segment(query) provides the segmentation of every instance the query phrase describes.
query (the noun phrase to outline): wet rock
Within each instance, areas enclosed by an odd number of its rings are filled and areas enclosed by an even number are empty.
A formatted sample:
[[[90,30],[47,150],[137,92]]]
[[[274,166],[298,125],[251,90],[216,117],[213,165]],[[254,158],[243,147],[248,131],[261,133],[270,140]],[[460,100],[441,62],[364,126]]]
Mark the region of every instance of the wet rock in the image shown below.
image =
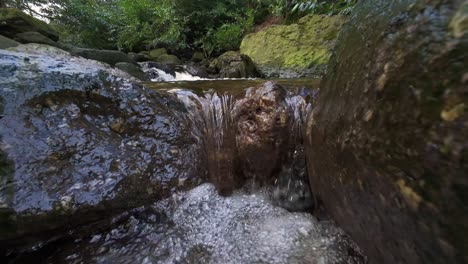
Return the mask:
[[[208,78],[209,76],[205,69],[202,67],[197,65],[189,64],[184,66],[184,70],[193,76],[197,76],[203,78]]]
[[[24,13],[19,10],[11,8],[0,8],[0,32],[5,36],[14,39],[18,33],[31,32],[37,32],[50,39],[54,41],[58,41],[58,34],[46,23],[42,21]]]
[[[72,55],[79,56],[84,57],[82,58],[90,59],[106,63],[112,66],[117,65],[115,64],[121,62],[132,63],[137,63],[131,60],[126,54],[120,51],[114,50],[106,50],[88,49],[72,47],[69,51]]]
[[[147,75],[137,66],[131,63],[123,62],[119,62],[115,64],[115,67],[130,74],[132,76],[140,80],[144,81],[148,81],[149,79]]]
[[[113,219],[115,225],[112,230],[96,232],[89,236],[83,236],[73,241],[60,242],[60,250],[56,246],[50,248],[44,257],[47,263],[219,263],[327,263],[332,264],[345,263],[356,264],[365,262],[355,244],[339,229],[327,223],[318,222],[312,215],[301,213],[290,213],[283,209],[272,205],[263,194],[250,195],[240,191],[230,197],[222,197],[218,195],[214,186],[208,184],[204,184],[188,192],[177,194],[166,200],[128,212]],[[16,262],[21,263],[21,256]]]
[[[145,68],[156,68],[161,70],[168,74],[173,75],[171,76],[175,77],[175,69],[176,69],[175,65],[172,65],[166,64],[150,61],[140,64]]]
[[[321,84],[322,88],[312,118],[308,120],[307,153],[310,179],[314,193],[319,196],[332,216],[356,241],[373,263],[462,263],[467,261],[468,211],[466,205],[468,189],[468,154],[467,68],[468,37],[465,30],[456,25],[461,13],[466,13],[466,1],[374,1],[360,1],[352,14],[350,23],[343,29],[329,67],[330,71]]]
[[[126,79],[128,75],[105,64],[72,56],[66,52],[52,47],[37,45],[46,49],[32,49],[31,53],[0,50],[0,226],[0,246],[3,250],[21,245],[27,246],[40,241],[52,240],[67,234],[68,230],[82,224],[104,219],[125,210],[143,205],[167,196],[175,190],[192,186],[195,180],[197,161],[191,159],[198,153],[185,108],[173,96],[152,91]]]
[[[240,164],[242,172],[247,179],[253,179],[261,183],[272,183],[274,173],[279,170],[281,165],[284,160],[288,143],[290,113],[285,100],[287,93],[284,88],[272,82],[267,82],[247,90],[244,98],[236,102],[234,117],[236,143],[240,159]]]
[[[1,35],[0,36],[0,49],[6,49],[11,47],[15,47],[21,44],[16,41],[9,38],[5,37]]]

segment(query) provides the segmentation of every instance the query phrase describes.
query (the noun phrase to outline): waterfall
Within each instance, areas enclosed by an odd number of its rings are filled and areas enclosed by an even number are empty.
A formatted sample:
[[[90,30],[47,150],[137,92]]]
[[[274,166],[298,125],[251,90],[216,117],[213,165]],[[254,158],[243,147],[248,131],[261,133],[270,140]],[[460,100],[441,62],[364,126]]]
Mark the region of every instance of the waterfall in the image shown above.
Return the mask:
[[[230,194],[232,190],[241,186],[248,179],[254,189],[269,182],[272,184],[271,195],[273,202],[292,211],[301,211],[312,208],[313,203],[309,185],[304,152],[304,124],[307,117],[311,112],[312,106],[300,92],[286,92],[281,86],[274,86],[275,89],[281,88],[280,93],[276,90],[247,90],[245,97],[235,100],[230,94],[218,95],[215,91],[207,92],[200,96],[191,91],[180,89],[173,89],[169,91],[177,96],[184,104],[194,125],[194,132],[198,138],[205,155],[209,180],[214,183],[221,194],[225,195]],[[252,101],[265,100],[265,91],[282,105],[287,116],[284,126],[289,130],[288,139],[281,138],[282,145],[273,150],[280,154],[262,153],[270,148],[263,148],[263,139],[259,138],[260,142],[247,142],[247,156],[239,151],[239,133],[256,131],[259,126],[265,129],[265,123],[254,123],[263,121],[267,118],[276,120],[277,116],[260,114],[256,118],[244,120],[245,116],[239,117],[239,113],[247,112],[254,115],[247,107],[252,107]],[[260,163],[254,170],[250,170],[249,164],[256,162],[264,162],[267,168],[272,166],[271,162],[280,162],[278,171],[273,169],[271,174],[267,170],[267,182],[256,174],[262,171]],[[250,160],[241,174],[239,167],[238,160]],[[262,156],[273,155],[273,159],[262,159]],[[238,122],[245,122],[249,126],[239,125]],[[265,130],[276,129],[277,125]],[[261,137],[269,134],[256,134]],[[250,171],[245,173],[245,168]]]

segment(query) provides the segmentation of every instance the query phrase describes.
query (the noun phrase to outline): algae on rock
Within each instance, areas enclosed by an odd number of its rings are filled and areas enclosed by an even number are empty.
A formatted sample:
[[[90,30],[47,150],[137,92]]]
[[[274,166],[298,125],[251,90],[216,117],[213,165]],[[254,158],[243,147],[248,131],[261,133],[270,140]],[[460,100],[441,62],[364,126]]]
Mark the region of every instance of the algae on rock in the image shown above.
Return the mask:
[[[277,25],[256,33],[248,34],[243,40],[240,49],[241,53],[250,57],[261,74],[265,77],[319,77],[326,72],[327,64],[340,29],[346,20],[345,16],[336,16],[308,15],[299,20],[298,24],[284,25]]]

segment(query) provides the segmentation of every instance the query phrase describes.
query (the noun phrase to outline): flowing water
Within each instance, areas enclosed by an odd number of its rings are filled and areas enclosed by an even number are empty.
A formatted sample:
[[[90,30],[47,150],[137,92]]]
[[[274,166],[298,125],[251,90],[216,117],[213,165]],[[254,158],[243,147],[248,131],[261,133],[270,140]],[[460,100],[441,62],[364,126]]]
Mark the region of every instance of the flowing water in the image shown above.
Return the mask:
[[[174,193],[171,197],[148,206],[137,208],[113,218],[110,222],[112,228],[100,229],[98,225],[86,227],[70,234],[73,239],[64,239],[50,244],[38,251],[20,256],[15,263],[168,263],[366,263],[365,259],[356,245],[338,228],[331,221],[319,221],[309,212],[314,205],[307,178],[303,145],[304,123],[313,108],[312,102],[318,87],[318,80],[306,79],[280,79],[274,81],[288,88],[279,105],[271,105],[272,109],[261,109],[247,115],[255,115],[254,119],[248,118],[243,125],[239,125],[250,99],[255,101],[259,91],[261,100],[268,101],[277,87],[273,85],[260,89],[251,88],[266,81],[254,78],[253,80],[207,80],[146,83],[148,87],[173,94],[183,102],[193,123],[193,131],[203,149],[210,183],[205,183],[189,191]],[[262,126],[269,128],[269,115],[276,115],[274,124],[278,125],[283,113],[274,111],[278,108],[285,109],[288,117],[281,125],[289,127],[284,156],[274,179],[256,185],[257,177],[238,179],[239,167],[237,160],[249,160],[248,156],[239,156],[239,145],[243,144],[238,135],[239,129],[258,129]],[[254,122],[264,122],[255,126]]]

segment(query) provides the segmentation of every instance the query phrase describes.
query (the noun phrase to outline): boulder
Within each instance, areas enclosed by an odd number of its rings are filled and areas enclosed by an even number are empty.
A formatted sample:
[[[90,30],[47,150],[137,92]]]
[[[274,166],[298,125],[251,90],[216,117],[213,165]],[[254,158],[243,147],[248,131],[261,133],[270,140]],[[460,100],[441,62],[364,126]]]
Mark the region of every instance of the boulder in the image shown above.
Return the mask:
[[[201,52],[195,52],[192,56],[192,61],[195,62],[200,62],[204,60],[205,58],[204,54]]]
[[[149,68],[148,69],[152,68],[156,68],[163,71],[168,74],[172,75],[174,78],[176,74],[175,71],[176,68],[175,65],[166,64],[150,61],[140,64],[145,68]]]
[[[181,62],[179,58],[177,56],[168,54],[164,54],[159,56],[155,59],[155,61],[163,64],[176,65],[181,64]]]
[[[33,43],[44,44],[52,46],[59,46],[56,42],[45,36],[37,32],[33,31],[28,31],[30,32],[25,32],[16,34],[14,39],[22,43]]]
[[[34,31],[39,33],[48,38],[54,41],[58,41],[58,33],[51,28],[48,24],[42,21],[24,13],[19,10],[11,8],[0,8],[0,32],[5,36],[10,38],[14,38],[16,34],[21,33]]]
[[[202,67],[197,65],[191,64],[187,65],[185,65],[184,68],[185,71],[194,76],[197,76],[203,78],[208,78],[209,76],[205,69]]]
[[[127,79],[128,75],[105,64],[72,56],[56,48],[36,44],[36,49],[31,49],[29,45],[16,47],[14,51],[0,50],[0,247],[2,251],[20,244],[27,246],[40,241],[40,245],[65,235],[71,229],[79,225],[105,219],[124,210],[153,202],[177,190],[190,187],[197,181],[197,160],[192,159],[198,152],[185,107],[173,96],[148,89]]]
[[[274,25],[258,32],[249,34],[245,36],[241,44],[240,49],[241,54],[246,55],[251,58],[260,74],[267,78],[274,77],[288,78],[303,77],[319,77],[326,72],[327,64],[340,29],[346,20],[344,16],[309,15],[300,19],[297,24],[285,25]]]
[[[328,73],[320,85],[321,89],[312,117],[308,120],[307,147],[308,169],[313,192],[318,195],[335,221],[351,235],[364,251],[371,263],[465,263],[468,259],[468,210],[467,206],[468,182],[468,113],[467,108],[468,66],[467,1],[445,1],[429,0],[397,1],[374,0],[358,2],[348,24],[343,28],[337,43],[335,54],[330,61]]]
[[[134,63],[136,62],[132,60],[123,52],[115,50],[101,50],[93,49],[75,48],[71,48],[70,51],[71,55],[80,56],[84,58],[98,61],[106,63],[114,67],[116,63],[121,62]]]
[[[0,35],[0,49],[6,49],[11,47],[15,47],[21,44],[16,41],[11,39]]]
[[[115,68],[119,69],[123,71],[140,80],[145,81],[149,81],[149,79],[143,71],[137,66],[131,63],[123,62],[119,62],[115,64]]]
[[[258,77],[258,74],[254,65],[249,57],[241,55],[239,52],[229,51],[221,55],[210,64],[210,68],[214,69],[218,74],[220,78],[241,78]]]
[[[164,48],[158,48],[160,49],[156,49],[149,51],[148,55],[153,59],[157,59],[159,56],[167,54],[167,50]]]
[[[151,59],[151,57],[143,53],[137,53],[129,52],[128,55],[129,59],[133,61],[140,62],[150,61]]]

